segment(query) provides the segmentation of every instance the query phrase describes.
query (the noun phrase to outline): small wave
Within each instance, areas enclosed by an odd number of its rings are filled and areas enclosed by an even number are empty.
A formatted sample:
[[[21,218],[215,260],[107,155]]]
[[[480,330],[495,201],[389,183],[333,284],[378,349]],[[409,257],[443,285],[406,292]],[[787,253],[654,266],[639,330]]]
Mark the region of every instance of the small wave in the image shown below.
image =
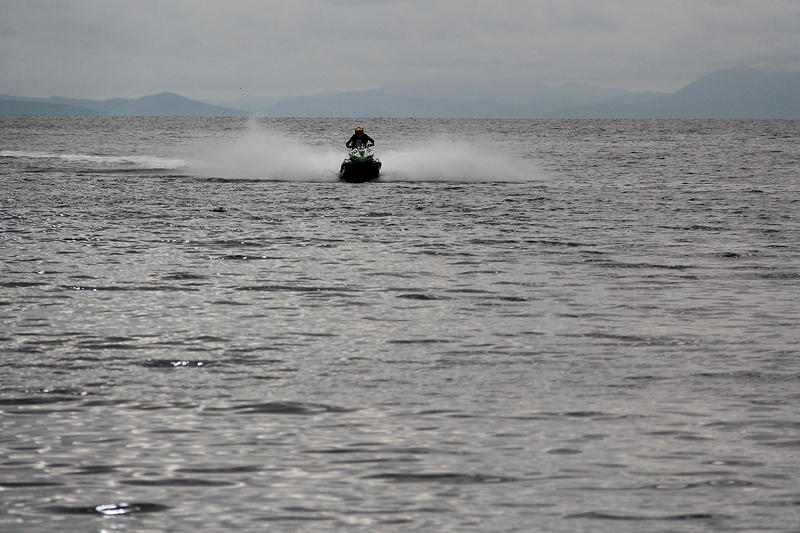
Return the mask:
[[[384,473],[367,476],[367,479],[378,479],[401,483],[433,483],[456,484],[488,484],[505,483],[517,481],[517,479],[509,477],[478,474],[470,474],[446,472],[436,472],[432,473]]]
[[[112,504],[103,504],[95,506],[82,507],[60,506],[52,506],[45,509],[53,513],[70,515],[75,514],[97,514],[109,516],[138,513],[148,513],[164,511],[171,508],[163,504],[145,503],[114,503]]]
[[[25,488],[37,488],[48,487],[63,486],[63,483],[53,482],[36,482],[32,481],[28,482],[24,481],[20,482],[4,481],[0,481],[0,488],[16,489]]]
[[[244,414],[262,414],[285,415],[299,415],[310,416],[329,413],[344,413],[353,411],[354,410],[337,406],[323,404],[289,401],[277,401],[264,403],[240,405],[228,408],[210,408],[205,411],[208,413],[219,411],[233,411]]]
[[[674,515],[651,516],[641,515],[624,514],[615,512],[600,512],[593,511],[564,516],[567,519],[582,519],[605,520],[632,521],[703,521],[722,520],[732,518],[731,516],[708,513],[693,513]]]
[[[140,365],[150,368],[168,368],[201,367],[206,367],[212,365],[212,363],[204,361],[169,359],[148,359]]]
[[[179,473],[202,474],[229,474],[250,473],[259,472],[263,470],[262,466],[252,465],[246,465],[244,466],[216,467],[190,467],[180,468],[175,471]]]
[[[71,397],[57,396],[53,397],[43,396],[38,396],[40,397],[4,398],[0,399],[0,407],[5,406],[19,407],[24,406],[34,406],[59,403],[68,402],[73,402],[82,399],[78,397]]]
[[[121,484],[134,486],[155,487],[216,487],[233,486],[237,483],[227,481],[199,479],[193,478],[165,478],[163,479],[140,479],[122,480],[118,482]]]
[[[308,522],[329,521],[334,519],[332,517],[318,516],[309,516],[287,515],[277,515],[275,516],[254,518],[253,521],[260,522]]]

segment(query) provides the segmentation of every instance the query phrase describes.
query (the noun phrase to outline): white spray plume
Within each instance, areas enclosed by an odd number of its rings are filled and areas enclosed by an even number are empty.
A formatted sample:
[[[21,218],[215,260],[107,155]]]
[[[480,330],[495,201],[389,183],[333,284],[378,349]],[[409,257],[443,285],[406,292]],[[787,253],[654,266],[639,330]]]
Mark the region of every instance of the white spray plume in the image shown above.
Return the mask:
[[[492,182],[522,182],[547,180],[545,173],[531,161],[527,161],[513,157],[508,154],[477,147],[467,143],[439,139],[421,146],[389,153],[383,158],[384,166],[381,175],[385,181],[403,181]]]
[[[204,156],[189,163],[187,170],[195,175],[228,179],[251,179],[308,182],[331,182],[337,180],[339,167],[346,154],[345,150],[323,149],[264,130],[255,123],[240,138],[218,142],[214,148],[204,150]],[[398,182],[408,181],[431,182],[516,182],[541,181],[549,179],[544,172],[531,161],[517,158],[505,153],[479,148],[465,142],[437,139],[428,143],[376,154],[383,164],[379,181]]]
[[[335,181],[338,177],[338,169],[343,157],[342,152],[325,151],[305,145],[281,135],[266,131],[254,124],[243,136],[237,139],[218,142],[216,146],[206,150],[202,158],[192,161],[188,166],[189,171],[197,175],[227,179],[254,179],[259,180],[315,182]]]

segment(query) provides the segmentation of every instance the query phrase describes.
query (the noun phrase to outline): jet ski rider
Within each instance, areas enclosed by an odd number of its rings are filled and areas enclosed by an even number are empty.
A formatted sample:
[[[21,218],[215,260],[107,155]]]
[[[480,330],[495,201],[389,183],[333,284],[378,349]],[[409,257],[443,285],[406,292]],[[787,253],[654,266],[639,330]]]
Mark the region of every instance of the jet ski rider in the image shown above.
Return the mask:
[[[346,146],[348,148],[354,148],[360,142],[367,146],[374,146],[374,140],[365,133],[363,127],[359,125],[355,127],[355,132],[353,136],[347,141]]]

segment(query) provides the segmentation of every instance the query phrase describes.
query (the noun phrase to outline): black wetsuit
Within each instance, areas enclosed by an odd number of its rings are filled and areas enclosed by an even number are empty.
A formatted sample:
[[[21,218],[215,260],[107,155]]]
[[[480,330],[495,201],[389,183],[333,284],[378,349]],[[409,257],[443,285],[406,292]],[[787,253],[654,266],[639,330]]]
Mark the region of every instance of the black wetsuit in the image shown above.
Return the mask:
[[[369,137],[366,133],[355,134],[347,141],[346,146],[348,148],[354,148],[357,142],[361,141],[363,143],[367,146],[372,146],[375,144],[373,139]]]

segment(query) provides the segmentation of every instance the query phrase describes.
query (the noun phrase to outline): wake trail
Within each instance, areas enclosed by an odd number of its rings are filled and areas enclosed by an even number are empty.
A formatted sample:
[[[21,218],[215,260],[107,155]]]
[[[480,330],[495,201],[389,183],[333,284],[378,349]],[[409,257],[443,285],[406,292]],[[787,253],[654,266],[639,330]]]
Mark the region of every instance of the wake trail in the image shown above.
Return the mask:
[[[145,170],[170,170],[179,169],[185,166],[185,160],[145,155],[99,155],[75,153],[59,153],[28,151],[18,151],[0,150],[0,158],[11,158],[50,162],[56,161],[71,164],[85,165],[86,167],[99,169],[133,167]]]

